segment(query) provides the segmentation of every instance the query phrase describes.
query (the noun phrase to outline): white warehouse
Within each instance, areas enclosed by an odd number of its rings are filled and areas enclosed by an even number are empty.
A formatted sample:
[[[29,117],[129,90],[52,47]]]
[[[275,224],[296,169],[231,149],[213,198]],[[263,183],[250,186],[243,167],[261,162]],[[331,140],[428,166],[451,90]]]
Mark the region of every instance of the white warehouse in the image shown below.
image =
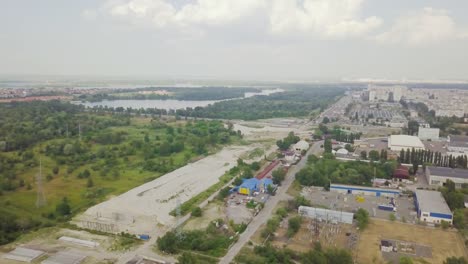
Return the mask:
[[[391,135],[388,139],[388,148],[393,151],[401,151],[403,148],[404,150],[413,148],[416,150],[424,150],[425,148],[424,144],[423,144],[419,138],[415,136],[403,135]]]
[[[421,221],[430,223],[439,224],[443,221],[450,222],[448,223],[452,224],[453,215],[443,197],[441,193],[437,191],[420,190],[416,190],[415,195],[416,193],[416,207],[418,219]]]
[[[353,213],[338,211],[330,210],[321,208],[317,208],[304,206],[299,206],[298,211],[299,215],[300,215],[311,218],[317,218],[317,219],[329,222],[335,223],[339,223],[352,224],[354,215]]]

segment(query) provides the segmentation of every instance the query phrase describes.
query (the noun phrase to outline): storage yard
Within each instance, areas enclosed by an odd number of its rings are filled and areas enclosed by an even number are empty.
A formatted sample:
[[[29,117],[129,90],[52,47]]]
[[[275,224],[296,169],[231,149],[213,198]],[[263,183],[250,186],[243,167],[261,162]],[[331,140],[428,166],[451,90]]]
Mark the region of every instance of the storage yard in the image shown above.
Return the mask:
[[[389,215],[393,213],[398,220],[403,220],[403,219],[409,223],[417,223],[417,215],[414,203],[414,199],[412,197],[402,196],[393,198],[396,205],[396,211],[390,210],[391,211],[379,209],[379,205],[388,205],[392,201],[390,197],[365,195],[344,194],[331,191],[332,192],[325,191],[321,188],[317,187],[310,187],[302,189],[302,194],[306,199],[310,200],[313,206],[326,208],[340,211],[341,210],[345,212],[356,212],[359,208],[363,208],[368,211],[370,216],[382,219],[389,219]]]
[[[358,246],[358,253],[357,257],[358,263],[387,263],[387,261],[394,261],[391,263],[399,263],[394,262],[396,258],[386,252],[382,252],[380,247],[382,240],[396,240],[413,245],[413,247],[419,247],[423,249],[414,251],[416,252],[407,251],[403,254],[401,249],[397,254],[402,256],[406,254],[414,258],[422,258],[429,263],[442,263],[447,257],[456,256],[467,256],[463,241],[460,235],[455,231],[446,231],[439,228],[435,228],[409,224],[373,219],[365,230],[361,233]],[[432,257],[427,257],[428,252],[427,248],[431,249]],[[415,253],[422,252],[418,254]]]

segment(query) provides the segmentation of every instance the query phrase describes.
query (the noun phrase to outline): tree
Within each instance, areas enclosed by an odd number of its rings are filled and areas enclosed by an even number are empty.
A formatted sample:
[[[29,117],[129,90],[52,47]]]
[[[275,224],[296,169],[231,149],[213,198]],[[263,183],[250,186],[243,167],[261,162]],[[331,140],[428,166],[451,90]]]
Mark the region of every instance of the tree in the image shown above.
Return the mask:
[[[173,254],[177,253],[178,251],[178,242],[176,234],[172,231],[168,231],[163,237],[159,237],[157,240],[158,249],[166,253]]]
[[[281,182],[285,179],[286,173],[283,169],[278,169],[274,171],[273,171],[272,175],[273,183],[276,184],[281,184]]]
[[[367,152],[364,150],[360,152],[360,156],[362,160],[363,159],[366,160],[367,158]]]
[[[372,150],[369,152],[369,156],[370,160],[374,161],[378,161],[380,158],[379,152],[376,150]]]
[[[445,264],[468,264],[468,261],[463,257],[449,257],[442,263]]]
[[[356,212],[355,216],[359,229],[362,230],[366,228],[369,222],[369,215],[368,211],[362,208],[361,208]]]
[[[453,222],[455,227],[459,229],[463,229],[464,227],[465,217],[464,213],[462,209],[458,209],[454,211],[453,218]]]
[[[186,252],[183,253],[177,258],[179,264],[197,264],[199,263],[196,258],[195,258],[193,254]]]
[[[71,209],[68,202],[68,198],[66,197],[64,197],[60,203],[56,206],[56,213],[61,216],[66,216],[70,215],[71,211]]]
[[[89,188],[93,187],[94,185],[93,181],[91,177],[89,177],[87,181],[86,187]]]
[[[399,263],[402,264],[413,264],[413,262],[411,258],[407,256],[402,256],[404,257],[400,257]]]
[[[194,207],[191,212],[191,216],[197,217],[201,217],[202,215],[202,211],[200,207]]]
[[[353,152],[354,150],[354,148],[350,145],[352,144],[346,144],[345,147],[346,150],[350,152]]]
[[[330,139],[328,137],[326,140],[325,138],[324,145],[324,152],[327,153],[332,153],[332,143]]]
[[[323,124],[326,124],[330,122],[330,119],[328,117],[324,117],[322,121]]]
[[[299,230],[301,226],[302,221],[302,217],[300,216],[295,216],[297,217],[293,217],[288,220],[288,229],[287,233],[288,237],[291,237],[295,235]]]

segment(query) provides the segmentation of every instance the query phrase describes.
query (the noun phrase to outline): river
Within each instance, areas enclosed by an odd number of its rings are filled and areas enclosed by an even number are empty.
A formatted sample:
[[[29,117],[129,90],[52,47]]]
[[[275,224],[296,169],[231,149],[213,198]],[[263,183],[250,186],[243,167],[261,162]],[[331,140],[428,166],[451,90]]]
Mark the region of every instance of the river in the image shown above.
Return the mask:
[[[203,101],[183,100],[176,100],[170,99],[164,100],[152,99],[144,100],[128,99],[123,100],[105,100],[98,102],[83,102],[77,101],[72,103],[81,104],[87,107],[92,108],[96,106],[111,107],[115,108],[119,107],[128,108],[138,109],[143,108],[154,108],[170,110],[180,109],[184,109],[188,107],[192,108],[199,107],[204,107],[224,100],[207,100]],[[268,95],[280,92],[284,92],[284,90],[278,88],[276,89],[266,89],[256,93],[251,93],[249,92],[244,94],[244,98],[247,98],[259,95]]]

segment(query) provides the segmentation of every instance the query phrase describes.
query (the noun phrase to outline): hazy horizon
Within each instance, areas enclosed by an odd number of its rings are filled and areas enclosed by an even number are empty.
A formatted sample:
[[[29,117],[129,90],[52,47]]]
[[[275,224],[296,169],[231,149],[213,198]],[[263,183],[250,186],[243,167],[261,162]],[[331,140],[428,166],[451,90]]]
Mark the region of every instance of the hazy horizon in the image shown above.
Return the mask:
[[[389,2],[362,0],[236,0],[112,0],[67,2],[47,0],[43,1],[6,1],[0,10],[0,76],[35,76],[108,78],[192,79],[303,82],[364,80],[419,81],[468,80],[468,17],[464,14],[468,7],[468,2],[451,0],[445,1],[406,1],[398,0]]]

